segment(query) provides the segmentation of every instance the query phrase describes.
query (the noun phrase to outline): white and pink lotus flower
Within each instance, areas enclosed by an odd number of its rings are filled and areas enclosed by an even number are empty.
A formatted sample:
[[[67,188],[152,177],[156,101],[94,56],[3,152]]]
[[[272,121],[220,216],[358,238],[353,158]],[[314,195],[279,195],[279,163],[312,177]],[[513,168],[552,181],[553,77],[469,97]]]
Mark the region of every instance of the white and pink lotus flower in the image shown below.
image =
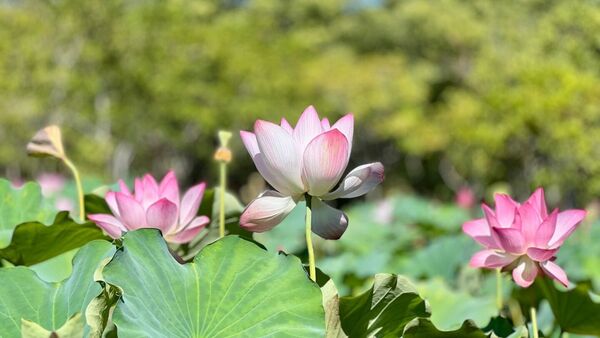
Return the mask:
[[[520,287],[529,287],[541,272],[558,281],[565,286],[570,285],[566,273],[554,262],[555,256],[563,243],[570,235],[584,218],[587,213],[583,210],[572,209],[561,212],[556,209],[548,213],[543,189],[536,190],[526,202],[522,204],[514,201],[510,196],[503,194],[495,194],[495,211],[485,204],[482,206],[485,217],[467,222],[463,226],[463,231],[487,249],[478,252],[471,258],[470,265],[474,267],[494,269],[499,268],[512,272],[513,279]]]
[[[192,240],[210,221],[209,217],[197,215],[205,190],[205,183],[201,183],[191,187],[180,199],[179,185],[174,171],[169,171],[159,184],[151,175],[147,174],[142,178],[135,178],[133,194],[123,181],[119,180],[120,192],[109,191],[106,195],[105,199],[113,214],[91,214],[87,216],[113,238],[120,238],[124,232],[141,228],[155,228],[160,229],[166,241],[173,243],[186,243]]]
[[[325,118],[321,120],[313,106],[309,106],[304,111],[294,129],[284,118],[279,125],[258,119],[254,126],[254,133],[241,130],[240,135],[260,174],[276,190],[268,190],[249,204],[241,216],[240,223],[243,228],[255,232],[262,232],[270,230],[281,222],[307,194],[311,196],[312,212],[312,231],[325,239],[339,239],[348,226],[348,218],[343,212],[328,205],[322,201],[340,198],[353,198],[366,194],[384,180],[384,166],[379,162],[362,165],[349,172],[336,189],[331,191],[340,181],[348,164],[352,147],[354,123],[353,114],[347,114],[333,125]]]

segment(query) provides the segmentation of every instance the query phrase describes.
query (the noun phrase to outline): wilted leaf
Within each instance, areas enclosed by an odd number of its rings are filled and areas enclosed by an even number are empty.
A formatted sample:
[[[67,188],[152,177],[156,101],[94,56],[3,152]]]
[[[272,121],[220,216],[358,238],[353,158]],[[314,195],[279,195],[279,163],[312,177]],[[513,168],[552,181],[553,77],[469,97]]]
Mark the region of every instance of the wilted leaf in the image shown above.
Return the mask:
[[[215,337],[238,336],[260,337],[269,335],[318,337],[325,335],[325,327],[321,296],[318,286],[309,280],[300,262],[296,257],[267,252],[255,244],[234,236],[228,236],[206,247],[197,255],[192,263],[181,265],[174,260],[158,231],[149,228],[126,233],[123,242],[124,251],[119,251],[103,271],[105,281],[122,289],[122,301],[118,303],[112,317],[121,337]]]
[[[62,138],[60,128],[55,125],[51,125],[40,130],[35,134],[27,145],[27,151],[30,156],[49,156],[61,159],[65,159],[65,154],[62,142]]]
[[[26,267],[0,268],[0,313],[0,332],[8,337],[19,337],[21,333],[21,318],[35,323],[49,331],[55,331],[59,329],[74,315],[78,313],[84,313],[89,302],[100,293],[101,288],[99,284],[94,281],[93,276],[97,266],[105,257],[109,257],[114,253],[114,248],[108,241],[93,241],[80,249],[73,261],[73,271],[70,277],[62,282],[56,283],[48,283],[40,279],[33,271]]]
[[[90,328],[89,338],[101,338],[108,324],[111,309],[115,306],[119,298],[117,290],[113,286],[106,284],[101,293],[89,303],[85,313],[86,320]]]
[[[342,329],[341,324],[341,320],[339,314],[339,295],[336,287],[332,279],[329,278],[321,287],[322,299],[323,307],[325,312],[326,332],[326,338],[345,338],[347,336]],[[317,276],[317,282],[321,285],[319,282],[319,278]]]
[[[84,334],[84,323],[80,313],[77,313],[66,322],[62,327],[55,331],[50,331],[45,329],[37,323],[23,319],[21,319],[21,338],[81,338]]]

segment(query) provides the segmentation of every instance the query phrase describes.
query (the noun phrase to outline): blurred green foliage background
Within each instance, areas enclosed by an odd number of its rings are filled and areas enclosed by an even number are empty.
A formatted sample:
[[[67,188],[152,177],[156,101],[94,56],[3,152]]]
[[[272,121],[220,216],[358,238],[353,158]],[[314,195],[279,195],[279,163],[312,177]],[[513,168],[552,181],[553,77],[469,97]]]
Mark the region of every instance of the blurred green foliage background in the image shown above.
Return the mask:
[[[51,122],[62,126],[69,154],[85,173],[111,180],[148,171],[161,175],[171,166],[188,182],[206,178],[214,182],[216,170],[212,158],[218,129],[250,129],[255,118],[276,120],[284,115],[294,121],[304,108],[313,103],[321,114],[334,119],[349,111],[355,112],[357,127],[352,164],[380,160],[386,165],[387,189],[411,189],[422,194],[448,198],[463,185],[471,186],[480,197],[489,186],[511,187],[515,195],[525,197],[535,185],[546,186],[550,199],[582,204],[600,195],[600,5],[597,0],[551,1],[474,1],[442,0],[432,1],[318,0],[136,1],[114,0],[1,0],[0,11],[0,168],[9,178],[32,177],[44,169],[62,170],[53,162],[27,159],[23,147],[36,130]],[[253,166],[237,138],[231,181],[235,188],[244,185]]]

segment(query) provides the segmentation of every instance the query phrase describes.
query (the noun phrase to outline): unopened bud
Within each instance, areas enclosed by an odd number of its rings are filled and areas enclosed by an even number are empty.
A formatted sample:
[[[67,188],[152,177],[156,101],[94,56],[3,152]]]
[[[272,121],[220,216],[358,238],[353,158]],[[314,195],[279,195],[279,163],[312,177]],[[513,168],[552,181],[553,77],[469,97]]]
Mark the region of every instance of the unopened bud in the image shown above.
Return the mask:
[[[218,136],[220,143],[221,147],[227,148],[226,147],[228,146],[228,142],[229,142],[232,136],[232,133],[227,131],[220,131],[218,132]]]
[[[64,160],[65,157],[60,128],[54,125],[51,125],[39,130],[33,137],[27,145],[27,153],[31,156],[41,156],[39,157],[49,156]]]
[[[218,137],[220,142],[220,146],[217,150],[214,155],[214,159],[221,162],[229,163],[232,159],[232,153],[228,147],[228,144],[232,136],[232,133],[227,131],[218,131]]]

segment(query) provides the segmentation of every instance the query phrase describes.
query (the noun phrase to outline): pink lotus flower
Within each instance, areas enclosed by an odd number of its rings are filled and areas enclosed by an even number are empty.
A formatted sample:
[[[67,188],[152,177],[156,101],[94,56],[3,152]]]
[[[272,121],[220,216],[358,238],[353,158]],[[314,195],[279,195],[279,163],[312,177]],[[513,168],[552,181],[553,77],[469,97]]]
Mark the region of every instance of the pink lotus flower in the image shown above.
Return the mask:
[[[383,180],[384,170],[382,163],[373,163],[360,166],[349,172],[337,189],[331,191],[340,180],[347,166],[352,146],[354,121],[353,116],[349,114],[343,117],[332,126],[327,119],[320,120],[316,111],[311,105],[302,114],[294,129],[284,118],[279,125],[258,119],[254,126],[254,132],[240,131],[241,137],[259,172],[276,191],[271,190],[264,193],[249,204],[241,216],[240,221],[241,226],[251,231],[262,232],[269,230],[280,223],[306,194],[312,196],[312,231],[325,239],[338,239],[348,226],[348,219],[343,212],[327,205],[321,200],[332,200],[338,198],[353,198],[367,193]]]
[[[569,283],[566,273],[554,262],[556,254],[563,243],[576,228],[586,215],[585,210],[567,210],[559,213],[557,208],[548,215],[543,188],[538,188],[525,203],[520,204],[511,199],[507,194],[495,194],[496,211],[483,204],[482,206],[485,217],[467,222],[463,224],[463,231],[476,241],[485,246],[486,250],[479,251],[472,258],[470,262],[471,267],[490,268],[501,268],[508,271],[512,270],[512,276],[516,283],[522,287],[529,287],[534,281],[538,274],[543,273],[568,287]]]
[[[169,171],[159,185],[151,175],[147,174],[141,179],[136,177],[134,193],[131,192],[123,181],[119,179],[120,192],[107,192],[105,199],[113,214],[88,214],[89,219],[93,221],[113,238],[120,238],[123,232],[143,228],[156,228],[161,230],[166,241],[173,243],[185,243],[190,241],[211,221],[205,216],[196,217],[205,189],[205,183],[201,183],[192,187],[186,192],[181,200],[177,179],[173,171]]]

